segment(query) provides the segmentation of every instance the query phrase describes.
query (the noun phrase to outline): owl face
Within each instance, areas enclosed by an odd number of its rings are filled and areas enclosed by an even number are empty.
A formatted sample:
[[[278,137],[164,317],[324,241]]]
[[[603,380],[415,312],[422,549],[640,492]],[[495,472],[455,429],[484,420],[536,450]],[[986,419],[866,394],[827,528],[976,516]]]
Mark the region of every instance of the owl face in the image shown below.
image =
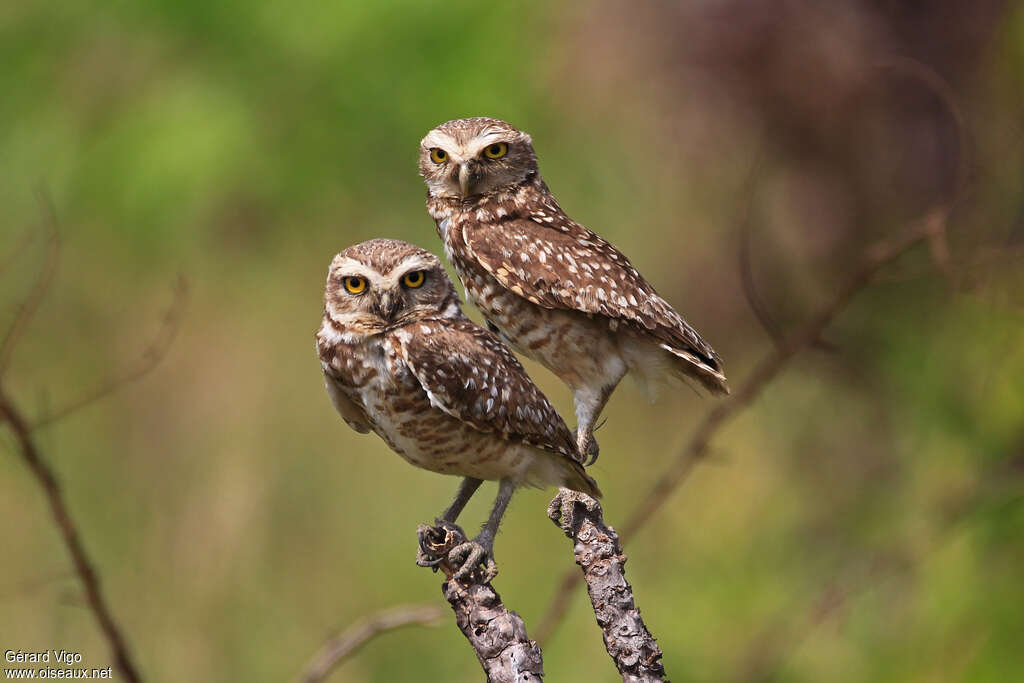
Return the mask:
[[[438,257],[414,245],[397,240],[375,239],[349,247],[335,256],[330,267],[325,290],[326,313],[339,329],[351,335],[374,334],[424,318],[462,318],[458,296]]]
[[[530,136],[503,121],[489,118],[467,118],[447,122],[430,131],[421,142],[419,164],[420,172],[426,182],[430,196],[465,199],[516,186],[537,173],[537,161]]]

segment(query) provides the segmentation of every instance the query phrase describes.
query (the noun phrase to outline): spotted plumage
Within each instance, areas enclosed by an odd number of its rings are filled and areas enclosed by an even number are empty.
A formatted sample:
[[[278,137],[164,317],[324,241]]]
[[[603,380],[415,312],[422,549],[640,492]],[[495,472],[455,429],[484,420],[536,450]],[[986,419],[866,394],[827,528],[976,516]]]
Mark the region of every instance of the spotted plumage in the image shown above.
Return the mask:
[[[326,283],[324,315],[316,340],[328,393],[339,414],[358,432],[375,432],[396,452],[416,467],[467,478],[455,502],[442,518],[451,524],[482,480],[500,480],[501,486],[494,513],[472,549],[465,550],[467,571],[480,560],[490,558],[494,534],[512,491],[521,485],[564,486],[593,495],[600,495],[595,482],[583,472],[575,442],[568,427],[501,341],[463,316],[454,288],[436,256],[405,242],[378,239],[352,246],[338,254],[332,262]]]
[[[491,327],[520,352],[542,363],[568,384],[573,391],[578,423],[577,438],[579,451],[597,453],[591,434],[602,409],[621,378],[630,370],[649,385],[665,377],[693,378],[712,392],[728,392],[720,357],[654,289],[616,247],[566,216],[540,176],[530,136],[501,120],[486,118],[452,120],[435,128],[422,140],[419,165],[428,187],[427,208],[436,223],[446,251],[471,301],[479,307]]]

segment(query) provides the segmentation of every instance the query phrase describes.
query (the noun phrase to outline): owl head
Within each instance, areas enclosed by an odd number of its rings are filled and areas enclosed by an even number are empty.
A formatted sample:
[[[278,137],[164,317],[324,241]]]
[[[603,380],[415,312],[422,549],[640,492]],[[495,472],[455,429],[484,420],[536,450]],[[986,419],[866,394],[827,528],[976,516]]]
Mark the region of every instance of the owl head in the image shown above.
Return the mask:
[[[338,329],[353,334],[371,334],[426,318],[463,318],[459,299],[451,281],[436,256],[410,243],[389,239],[373,239],[349,247],[335,256],[330,266],[325,292],[325,313]]]
[[[483,117],[452,120],[440,125],[428,133],[420,145],[419,169],[426,182],[431,197],[465,199],[511,188],[524,182],[538,172],[537,160],[530,136],[501,120]]]

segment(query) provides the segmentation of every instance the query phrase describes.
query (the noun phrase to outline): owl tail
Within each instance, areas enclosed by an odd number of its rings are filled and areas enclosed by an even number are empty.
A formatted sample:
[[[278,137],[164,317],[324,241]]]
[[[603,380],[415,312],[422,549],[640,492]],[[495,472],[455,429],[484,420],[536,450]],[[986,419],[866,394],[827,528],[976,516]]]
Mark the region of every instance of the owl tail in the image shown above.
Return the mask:
[[[563,457],[562,460],[565,464],[564,470],[565,476],[562,485],[567,488],[584,493],[596,499],[602,498],[602,493],[594,479],[585,473],[583,466],[577,462]]]
[[[551,486],[560,486],[584,493],[594,498],[600,498],[602,494],[595,480],[585,473],[583,466],[578,462],[564,455],[538,450],[535,458],[525,474],[523,483],[540,488],[545,488]]]
[[[689,378],[695,379],[712,394],[721,394],[725,395],[730,394],[725,374],[718,368],[710,366],[707,361],[684,349],[679,349],[661,343],[661,347],[670,353],[675,361],[674,367],[679,376],[684,379]]]

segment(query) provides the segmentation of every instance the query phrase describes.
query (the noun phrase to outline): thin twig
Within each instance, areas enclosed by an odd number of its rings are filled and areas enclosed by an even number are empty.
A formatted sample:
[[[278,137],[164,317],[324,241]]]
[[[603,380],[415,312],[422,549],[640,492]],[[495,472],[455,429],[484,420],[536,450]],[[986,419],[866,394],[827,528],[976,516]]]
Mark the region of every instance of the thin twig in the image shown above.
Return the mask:
[[[56,214],[49,196],[43,191],[39,191],[38,198],[48,231],[47,236],[47,248],[44,263],[32,288],[20,307],[0,346],[0,376],[3,375],[11,359],[18,340],[37,310],[51,283],[56,269],[59,246],[59,237]]]
[[[780,325],[769,312],[757,289],[753,272],[751,253],[751,228],[750,221],[746,220],[740,227],[740,274],[743,291],[749,305],[761,325],[769,335],[777,346],[785,342],[785,334]],[[816,339],[811,343],[811,347],[822,351],[835,352],[838,348],[833,344],[823,339]]]
[[[875,61],[873,66],[883,71],[909,78],[916,81],[927,89],[940,101],[952,120],[957,134],[957,161],[951,196],[957,196],[967,184],[970,165],[967,160],[968,148],[965,118],[957,102],[957,98],[950,84],[931,66],[919,60],[903,55],[885,55]]]
[[[798,352],[813,345],[830,323],[843,311],[854,296],[868,285],[874,275],[880,268],[927,239],[946,222],[950,208],[944,207],[932,211],[925,217],[894,238],[877,243],[867,251],[863,262],[845,281],[830,301],[801,326],[791,333],[755,366],[745,382],[734,391],[730,398],[708,412],[687,444],[647,494],[640,497],[641,503],[625,524],[620,535],[625,540],[636,534],[665,503],[682,482],[686,480],[696,465],[704,459],[711,441],[721,427],[749,406]],[[581,577],[575,570],[567,570],[538,630],[538,639],[544,643],[562,620],[568,608],[571,592],[580,583]]]
[[[81,540],[79,532],[66,503],[60,485],[52,468],[45,462],[32,437],[32,426],[1,387],[4,375],[21,335],[42,301],[53,279],[59,255],[59,234],[56,213],[49,196],[43,191],[39,191],[39,202],[48,227],[47,254],[37,280],[17,312],[0,348],[0,423],[8,424],[16,440],[18,451],[37,480],[48,502],[52,516],[71,558],[75,573],[82,582],[87,608],[92,612],[111,650],[115,666],[128,683],[137,683],[141,678],[129,652],[126,640],[116,623],[102,592],[99,578]],[[96,394],[89,400],[94,400],[132,379],[145,374],[153,366],[144,365],[140,372],[131,372],[128,377]],[[162,354],[162,346],[154,345],[157,361]],[[77,403],[60,412],[66,414],[82,403]]]
[[[442,609],[435,605],[405,605],[386,609],[364,617],[326,642],[314,656],[299,679],[305,683],[318,683],[326,679],[332,671],[376,636],[407,626],[414,625],[437,626],[442,616]]]
[[[62,536],[72,560],[75,570],[82,582],[89,608],[94,615],[112,651],[116,667],[128,683],[136,683],[141,680],[129,652],[124,638],[114,619],[101,590],[100,581],[80,539],[80,535],[65,503],[60,485],[53,471],[43,460],[32,438],[29,425],[5,394],[0,389],[0,416],[10,427],[18,444],[18,450],[40,485],[48,501],[54,521]]]
[[[979,249],[973,257],[949,261],[949,272],[960,274],[968,274],[972,271],[979,269],[990,269],[1010,265],[1014,267],[1019,267],[1019,262],[1024,260],[1024,246],[1010,246],[995,248]],[[910,269],[896,269],[878,276],[875,281],[881,283],[900,283],[935,275],[935,264],[931,262],[926,265]]]
[[[615,531],[604,523],[602,509],[598,501],[585,494],[562,488],[548,506],[548,516],[572,541],[576,562],[581,568],[598,624],[601,628],[605,647],[625,681],[632,683],[657,683],[667,680],[662,660],[663,653],[644,622],[636,605],[632,588],[625,576],[624,566],[627,560]]]
[[[799,351],[813,344],[823,331],[846,307],[855,295],[867,286],[877,270],[933,234],[936,221],[944,221],[949,209],[941,212],[931,212],[925,220],[916,223],[907,230],[891,240],[883,240],[867,250],[864,261],[839,289],[830,301],[756,365],[745,383],[736,390],[730,400],[719,404],[709,412],[682,453],[678,455],[668,471],[642,500],[641,504],[624,526],[623,537],[629,538],[640,529],[659,508],[705,453],[712,438],[720,427],[734,417],[757,398],[763,389]]]
[[[739,270],[742,289],[748,304],[758,321],[776,345],[782,343],[784,332],[768,310],[757,289],[753,269],[751,254],[752,210],[757,177],[761,166],[761,153],[753,162],[741,193],[741,207],[737,218],[739,238]]]
[[[159,330],[150,343],[137,358],[134,363],[88,392],[62,406],[43,415],[32,424],[32,431],[46,426],[90,405],[130,383],[140,379],[152,371],[166,355],[175,337],[180,326],[181,315],[187,295],[187,284],[183,276],[179,276],[174,291],[173,300],[163,317]]]
[[[744,221],[740,227],[739,269],[742,288],[748,304],[758,321],[776,345],[781,344],[784,338],[784,333],[774,318],[768,311],[757,289],[753,272],[751,253],[751,227],[749,221]]]
[[[968,172],[970,167],[968,161],[967,127],[952,87],[933,67],[919,60],[903,55],[886,55],[875,61],[873,66],[885,72],[912,79],[929,91],[938,99],[953,122],[956,133],[956,165],[953,179],[951,196],[959,196],[968,183]],[[938,271],[948,277],[952,274],[951,257],[946,228],[946,223],[942,222],[940,226],[928,236],[928,244],[933,264]]]
[[[457,625],[472,646],[487,677],[488,683],[524,683],[543,680],[542,652],[536,641],[529,639],[523,620],[518,614],[507,609],[489,581],[484,581],[483,570],[478,568],[465,583],[452,577],[459,567],[453,567],[448,560],[449,550],[467,541],[463,531],[454,524],[432,527],[422,526],[418,529],[419,545],[417,564],[438,568],[447,576],[441,590],[455,613]]]
[[[0,260],[0,275],[4,274],[7,270],[20,260],[23,253],[33,241],[35,235],[35,231],[30,229],[23,232],[21,236],[12,248],[10,253]]]

